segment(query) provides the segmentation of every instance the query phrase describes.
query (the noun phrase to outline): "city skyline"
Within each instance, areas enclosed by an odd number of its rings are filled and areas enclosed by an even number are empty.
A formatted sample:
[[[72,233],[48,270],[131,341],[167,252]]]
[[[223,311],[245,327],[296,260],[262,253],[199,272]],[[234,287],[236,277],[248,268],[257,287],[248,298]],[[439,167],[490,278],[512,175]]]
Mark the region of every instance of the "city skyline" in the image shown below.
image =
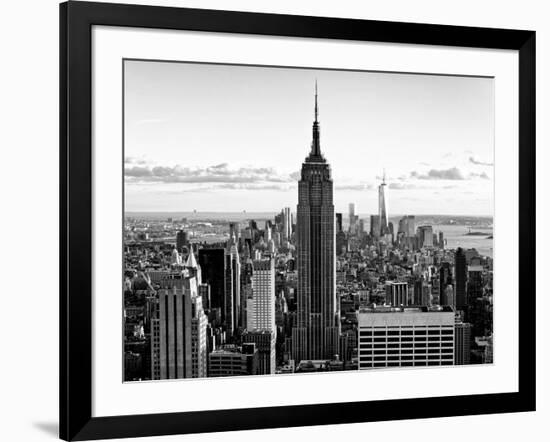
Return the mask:
[[[370,221],[358,216],[354,199],[348,205],[347,224],[344,228],[344,213],[335,211],[335,181],[331,162],[322,146],[318,83],[315,79],[310,142],[299,171],[285,176],[272,167],[229,169],[226,163],[200,170],[184,167],[147,166],[146,162],[135,160],[126,171],[128,189],[139,183],[182,186],[215,184],[231,204],[232,184],[241,185],[256,210],[269,196],[258,188],[247,189],[267,180],[286,185],[292,182],[297,204],[282,205],[280,211],[262,219],[232,219],[225,216],[209,220],[183,216],[147,219],[140,216],[124,218],[124,381],[284,374],[293,373],[383,369],[493,363],[493,294],[492,223],[477,217],[443,221],[441,216],[426,223],[410,214],[396,220],[390,217],[393,200],[385,168],[377,188],[377,211],[370,214]],[[450,175],[434,169],[425,175],[410,173],[418,181],[458,180],[458,169]],[[276,156],[273,164],[286,163],[291,155],[285,150],[256,151]],[[338,158],[357,168],[355,157],[341,152]],[[223,153],[238,156],[239,150],[223,147]],[[468,237],[477,247],[463,248]],[[139,196],[146,201],[149,196],[145,189]],[[395,157],[396,162],[407,162],[401,157]]]
[[[323,150],[333,169],[335,211],[345,213],[348,201],[356,201],[358,213],[378,213],[377,189],[382,181],[383,168],[387,171],[388,216],[399,213],[492,216],[493,198],[493,120],[492,79],[398,74],[132,61],[125,61],[125,203],[127,212],[212,211],[229,212],[274,212],[280,207],[296,207],[297,168],[309,143],[306,117],[312,113],[311,93],[316,77],[319,83],[320,121],[323,125]],[[401,130],[389,130],[392,123]]]

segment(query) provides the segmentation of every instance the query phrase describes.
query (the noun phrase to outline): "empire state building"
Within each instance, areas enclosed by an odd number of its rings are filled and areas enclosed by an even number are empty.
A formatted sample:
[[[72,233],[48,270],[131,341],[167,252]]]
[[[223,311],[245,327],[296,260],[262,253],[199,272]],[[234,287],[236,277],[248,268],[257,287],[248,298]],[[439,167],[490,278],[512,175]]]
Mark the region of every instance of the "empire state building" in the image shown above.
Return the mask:
[[[301,176],[298,185],[298,196],[296,234],[298,280],[297,295],[297,313],[296,324],[292,332],[292,357],[297,362],[303,360],[332,360],[339,352],[339,343],[340,323],[338,314],[335,285],[335,218],[333,200],[333,185],[330,167],[320,150],[320,129],[318,120],[317,85],[315,89],[315,120],[313,124],[313,137],[310,153],[302,165]]]

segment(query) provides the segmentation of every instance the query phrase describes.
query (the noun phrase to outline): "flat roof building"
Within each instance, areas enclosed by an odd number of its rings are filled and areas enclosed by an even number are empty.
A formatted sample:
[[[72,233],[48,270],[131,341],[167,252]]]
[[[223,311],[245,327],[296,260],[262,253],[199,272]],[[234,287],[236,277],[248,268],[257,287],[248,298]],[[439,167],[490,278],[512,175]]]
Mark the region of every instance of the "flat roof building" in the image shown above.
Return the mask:
[[[358,311],[359,342],[358,347],[359,369],[366,369],[395,367],[454,365],[455,313],[451,307],[384,307],[365,308]]]

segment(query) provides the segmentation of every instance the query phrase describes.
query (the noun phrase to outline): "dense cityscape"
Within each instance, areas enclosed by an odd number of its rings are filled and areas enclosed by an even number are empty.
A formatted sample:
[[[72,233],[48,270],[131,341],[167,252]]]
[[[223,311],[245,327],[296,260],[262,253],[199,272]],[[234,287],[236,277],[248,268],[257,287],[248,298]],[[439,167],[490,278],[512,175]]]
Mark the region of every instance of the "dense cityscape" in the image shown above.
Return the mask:
[[[377,368],[443,366],[493,363],[493,257],[470,247],[449,247],[442,223],[464,226],[464,236],[481,237],[492,241],[492,219],[473,217],[431,217],[434,223],[415,215],[389,216],[386,175],[378,185],[378,213],[362,219],[351,202],[347,214],[335,213],[330,165],[322,154],[316,92],[311,149],[301,168],[298,184],[298,203],[294,212],[289,206],[269,217],[252,219],[245,213],[210,216],[142,216],[126,214],[124,229],[124,381],[379,369]]]

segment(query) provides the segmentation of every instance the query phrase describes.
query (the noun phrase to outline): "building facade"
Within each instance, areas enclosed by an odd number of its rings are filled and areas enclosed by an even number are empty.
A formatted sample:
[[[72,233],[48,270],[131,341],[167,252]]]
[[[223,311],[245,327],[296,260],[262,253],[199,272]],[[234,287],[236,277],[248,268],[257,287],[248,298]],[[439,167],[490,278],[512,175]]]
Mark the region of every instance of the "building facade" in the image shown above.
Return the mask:
[[[466,256],[463,249],[459,247],[455,253],[455,304],[457,309],[464,311],[468,305],[467,298],[466,288],[467,284],[467,265]]]
[[[385,285],[386,295],[386,304],[396,307],[403,306],[407,306],[410,304],[408,284],[407,282],[391,281],[387,281]]]
[[[333,200],[333,184],[329,165],[321,153],[320,144],[320,134],[316,91],[315,98],[315,120],[313,124],[313,137],[310,154],[302,165],[301,176],[298,185],[298,198],[296,232],[298,283],[297,323],[292,332],[292,341],[293,357],[296,361],[318,359],[333,359],[338,352],[340,327],[337,306],[335,280],[335,218]]]
[[[208,377],[222,377],[248,375],[258,375],[258,352],[252,342],[239,347],[235,346],[226,346],[225,348],[212,351],[209,356],[208,373]]]
[[[212,249],[200,249],[198,252],[199,265],[202,271],[202,278],[204,282],[210,285],[210,309],[217,309],[219,313],[221,323],[225,318],[225,310],[224,306],[226,277],[226,267],[225,250],[222,248],[214,248]]]
[[[264,260],[257,260],[253,261],[252,285],[252,297],[247,299],[247,315],[246,330],[267,330],[275,332],[276,328],[275,317],[275,271],[273,258]]]
[[[425,307],[406,308],[378,307],[368,309],[361,309],[358,314],[359,341],[358,348],[359,369],[370,369],[392,367],[432,366],[454,365],[455,313],[450,307],[431,308]]]
[[[457,318],[455,324],[455,365],[465,365],[470,364],[471,334],[471,324],[463,322],[460,318]]]

